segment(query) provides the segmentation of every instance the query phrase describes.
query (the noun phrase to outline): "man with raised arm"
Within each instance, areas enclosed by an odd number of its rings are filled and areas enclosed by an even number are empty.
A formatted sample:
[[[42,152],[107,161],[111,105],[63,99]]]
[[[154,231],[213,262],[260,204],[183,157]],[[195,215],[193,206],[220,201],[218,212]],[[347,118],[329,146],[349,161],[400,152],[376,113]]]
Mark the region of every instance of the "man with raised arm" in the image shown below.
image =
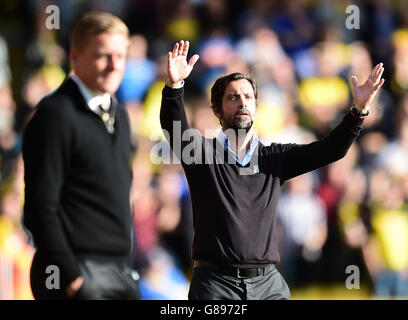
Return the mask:
[[[273,144],[266,146],[259,142],[252,128],[257,109],[257,87],[252,79],[240,73],[226,75],[216,80],[211,90],[211,100],[213,112],[220,122],[222,130],[215,139],[206,139],[190,129],[183,104],[184,80],[188,77],[199,57],[195,54],[188,62],[187,58],[189,42],[179,41],[168,55],[167,83],[163,91],[160,121],[171,146],[181,161],[189,185],[193,210],[194,237],[192,254],[194,271],[189,293],[189,299],[222,299],[235,300],[258,299],[290,299],[290,292],[286,282],[275,267],[279,260],[276,226],[276,208],[282,184],[287,180],[343,158],[361,130],[364,117],[368,116],[370,103],[385,80],[380,78],[384,70],[382,64],[378,64],[364,83],[360,86],[356,77],[352,77],[352,88],[354,103],[339,125],[327,137],[309,144]],[[181,132],[173,132],[173,128],[181,128]]]

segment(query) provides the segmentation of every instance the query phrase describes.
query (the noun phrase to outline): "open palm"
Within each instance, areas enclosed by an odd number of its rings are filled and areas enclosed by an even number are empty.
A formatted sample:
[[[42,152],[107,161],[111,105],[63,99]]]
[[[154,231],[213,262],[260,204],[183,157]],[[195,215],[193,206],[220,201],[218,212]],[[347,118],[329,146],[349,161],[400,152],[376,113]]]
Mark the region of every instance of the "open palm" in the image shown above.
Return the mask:
[[[384,70],[382,63],[378,63],[374,68],[372,72],[366,81],[362,85],[358,85],[358,80],[356,76],[352,76],[351,81],[352,79],[352,92],[355,104],[357,108],[361,111],[365,112],[367,111],[377,92],[384,83],[384,79],[380,79]]]
[[[195,63],[198,61],[199,57],[198,55],[194,55],[187,63],[187,57],[189,46],[189,42],[181,40],[181,41],[175,44],[172,52],[168,53],[167,78],[166,84],[172,87],[179,86],[183,80],[187,78],[191,72]]]

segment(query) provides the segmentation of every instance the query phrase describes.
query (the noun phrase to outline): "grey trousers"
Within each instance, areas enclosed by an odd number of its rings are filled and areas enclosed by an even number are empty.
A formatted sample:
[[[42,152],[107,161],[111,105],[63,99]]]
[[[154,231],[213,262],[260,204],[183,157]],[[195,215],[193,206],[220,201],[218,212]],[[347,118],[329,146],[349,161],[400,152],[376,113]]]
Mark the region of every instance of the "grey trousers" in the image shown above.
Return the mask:
[[[290,300],[290,291],[285,281],[277,269],[273,268],[268,274],[243,279],[218,273],[211,270],[196,268],[193,274],[188,297],[189,300]]]

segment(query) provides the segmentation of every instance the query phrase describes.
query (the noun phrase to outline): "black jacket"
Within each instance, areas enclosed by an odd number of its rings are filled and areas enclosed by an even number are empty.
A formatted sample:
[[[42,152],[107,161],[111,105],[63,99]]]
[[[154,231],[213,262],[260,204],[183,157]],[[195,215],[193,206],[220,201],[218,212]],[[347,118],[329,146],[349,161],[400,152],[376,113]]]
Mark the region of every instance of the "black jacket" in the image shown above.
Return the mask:
[[[115,134],[109,134],[101,118],[89,109],[76,84],[69,77],[55,92],[42,99],[24,133],[23,144],[23,154],[25,170],[25,189],[24,224],[32,234],[36,248],[60,269],[62,286],[66,285],[80,275],[76,255],[91,255],[113,257],[129,256],[131,245],[131,221],[129,197],[132,176],[131,167],[132,150],[128,115],[123,107],[116,105]]]

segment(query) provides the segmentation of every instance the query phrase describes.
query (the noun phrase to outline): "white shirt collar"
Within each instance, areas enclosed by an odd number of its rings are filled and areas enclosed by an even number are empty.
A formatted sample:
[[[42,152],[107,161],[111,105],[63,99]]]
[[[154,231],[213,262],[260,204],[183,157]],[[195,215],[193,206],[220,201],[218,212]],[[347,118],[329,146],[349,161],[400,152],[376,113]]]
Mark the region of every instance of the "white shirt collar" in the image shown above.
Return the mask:
[[[94,112],[97,113],[99,105],[104,104],[108,106],[112,105],[111,104],[111,97],[109,93],[106,93],[102,95],[97,95],[91,90],[73,73],[71,73],[70,77],[78,86],[81,93],[90,109]]]
[[[239,158],[233,150],[232,150],[228,136],[225,134],[223,130],[220,130],[220,132],[217,136],[216,139],[220,144],[224,146],[225,150],[229,150],[233,155],[238,163],[243,166],[247,165],[250,161],[252,157],[252,155],[255,149],[258,144],[259,140],[254,131],[251,140],[250,148],[242,161]]]

